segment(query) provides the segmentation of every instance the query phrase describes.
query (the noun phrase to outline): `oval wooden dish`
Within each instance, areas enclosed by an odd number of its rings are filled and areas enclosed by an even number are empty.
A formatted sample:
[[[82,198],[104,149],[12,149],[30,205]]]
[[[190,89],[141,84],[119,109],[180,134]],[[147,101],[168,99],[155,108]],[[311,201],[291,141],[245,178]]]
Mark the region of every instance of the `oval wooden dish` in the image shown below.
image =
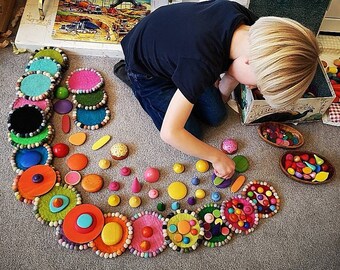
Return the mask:
[[[299,182],[306,184],[318,185],[323,184],[330,182],[333,177],[335,174],[335,169],[329,161],[324,157],[316,153],[308,151],[299,151],[295,150],[297,151],[289,151],[283,154],[280,158],[280,167],[284,174],[293,180]],[[314,179],[306,179],[297,177],[296,174],[292,175],[288,172],[288,167],[294,166],[289,163],[285,157],[290,154],[294,157],[293,158],[292,163],[295,163],[296,166],[299,167],[297,163],[302,163],[306,165],[308,168],[307,163],[312,164],[311,159],[316,160],[315,155],[320,161],[320,159],[324,161],[322,165],[318,165],[322,168],[321,171],[327,172],[329,173],[327,178],[325,179],[327,180],[322,180],[318,181]],[[296,156],[303,157],[307,157],[308,154],[308,161],[305,159],[301,159],[301,161],[295,162],[294,160]],[[313,164],[311,165],[317,166],[317,164]],[[328,168],[324,171],[324,167]],[[317,174],[316,172],[317,170],[314,172]]]
[[[264,122],[258,126],[258,133],[261,138],[266,142],[271,145],[276,147],[288,149],[295,149],[300,147],[304,144],[304,140],[303,136],[299,131],[288,125],[282,123],[274,122]],[[291,139],[284,139],[279,137],[279,136],[286,137],[292,136],[296,138],[298,142],[294,144]],[[274,142],[274,139],[275,141],[277,136],[282,142],[283,143]],[[283,135],[277,135],[278,132]],[[275,137],[270,140],[271,136]],[[290,142],[290,146],[286,144]]]

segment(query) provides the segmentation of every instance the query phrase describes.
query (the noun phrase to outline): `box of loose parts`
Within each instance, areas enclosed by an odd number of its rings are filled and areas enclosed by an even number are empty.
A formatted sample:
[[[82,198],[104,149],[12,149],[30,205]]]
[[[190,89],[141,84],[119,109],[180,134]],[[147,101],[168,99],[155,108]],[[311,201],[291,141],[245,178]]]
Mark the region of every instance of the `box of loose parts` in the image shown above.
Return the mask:
[[[269,121],[296,123],[321,120],[323,115],[335,98],[335,94],[330,84],[330,81],[320,61],[314,78],[310,86],[307,90],[303,97],[298,100],[294,105],[286,107],[283,109],[277,109],[271,108],[267,102],[262,97],[259,93],[259,91],[254,91],[247,88],[243,85],[235,92],[236,100],[238,104],[241,120],[243,124],[254,124]]]

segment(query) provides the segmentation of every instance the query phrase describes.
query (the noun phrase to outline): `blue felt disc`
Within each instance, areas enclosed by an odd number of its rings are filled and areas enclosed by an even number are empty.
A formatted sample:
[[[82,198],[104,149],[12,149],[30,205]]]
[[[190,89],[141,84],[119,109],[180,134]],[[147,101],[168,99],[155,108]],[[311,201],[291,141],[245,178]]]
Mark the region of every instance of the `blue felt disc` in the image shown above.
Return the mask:
[[[84,229],[88,228],[92,225],[93,221],[93,219],[91,215],[86,213],[84,213],[79,216],[77,220],[77,224],[80,228],[84,228]]]
[[[96,110],[86,110],[82,108],[77,108],[77,121],[78,121],[83,124],[89,126],[99,125],[105,118],[107,114],[106,113],[106,108],[104,107],[102,107]]]
[[[42,165],[46,164],[46,162],[48,158],[48,153],[47,149],[43,146],[39,146],[39,147],[31,149],[20,149],[16,152],[15,157],[16,165],[19,169],[24,170],[26,170],[31,167],[35,165],[42,164]]]

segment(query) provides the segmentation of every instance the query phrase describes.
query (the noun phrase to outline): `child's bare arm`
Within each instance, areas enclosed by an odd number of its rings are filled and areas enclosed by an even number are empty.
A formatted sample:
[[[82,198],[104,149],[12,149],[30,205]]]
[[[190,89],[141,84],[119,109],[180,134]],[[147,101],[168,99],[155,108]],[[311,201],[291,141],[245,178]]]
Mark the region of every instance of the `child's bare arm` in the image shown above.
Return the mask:
[[[236,88],[239,83],[235,78],[230,75],[229,74],[227,70],[219,82],[218,87],[222,95],[224,101],[227,101],[229,98],[232,91]]]
[[[220,150],[203,142],[184,129],[185,124],[193,108],[193,104],[190,103],[179,90],[177,90],[170,103],[166,114],[163,123],[160,134],[162,139],[167,143],[179,150],[189,155],[211,162],[217,175],[224,178],[229,178],[234,174],[235,166],[234,162]]]

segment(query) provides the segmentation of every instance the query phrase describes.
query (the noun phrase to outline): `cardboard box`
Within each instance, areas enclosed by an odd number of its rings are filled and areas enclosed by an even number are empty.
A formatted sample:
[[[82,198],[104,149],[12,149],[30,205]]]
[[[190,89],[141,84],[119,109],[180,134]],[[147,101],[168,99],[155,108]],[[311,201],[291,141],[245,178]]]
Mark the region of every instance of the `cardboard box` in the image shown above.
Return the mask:
[[[0,32],[6,32],[8,28],[9,21],[10,21],[13,10],[14,4],[15,4],[15,0],[0,0]]]
[[[321,120],[323,115],[335,98],[335,94],[327,75],[319,60],[319,64],[314,78],[311,84],[311,88],[315,90],[316,95],[312,98],[301,98],[292,106],[287,107],[284,109],[272,109],[265,100],[261,100],[255,99],[252,91],[248,89],[243,85],[234,93],[239,107],[239,111],[241,116],[241,120],[243,124],[255,124],[269,121],[297,123]]]

